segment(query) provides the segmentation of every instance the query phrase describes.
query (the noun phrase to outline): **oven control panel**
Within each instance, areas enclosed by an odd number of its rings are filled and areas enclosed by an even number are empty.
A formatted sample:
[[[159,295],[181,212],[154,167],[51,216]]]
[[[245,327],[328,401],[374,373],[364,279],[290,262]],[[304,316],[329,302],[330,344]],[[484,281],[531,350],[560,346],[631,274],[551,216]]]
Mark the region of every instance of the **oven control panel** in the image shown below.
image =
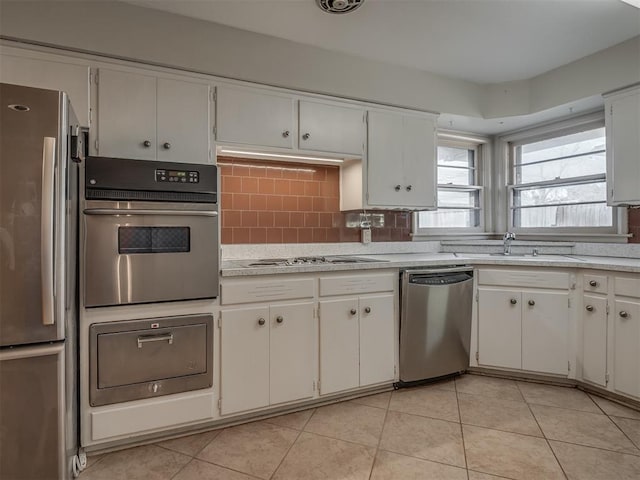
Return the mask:
[[[197,171],[176,170],[156,169],[155,172],[155,178],[156,182],[169,182],[192,183],[199,183],[199,172]]]

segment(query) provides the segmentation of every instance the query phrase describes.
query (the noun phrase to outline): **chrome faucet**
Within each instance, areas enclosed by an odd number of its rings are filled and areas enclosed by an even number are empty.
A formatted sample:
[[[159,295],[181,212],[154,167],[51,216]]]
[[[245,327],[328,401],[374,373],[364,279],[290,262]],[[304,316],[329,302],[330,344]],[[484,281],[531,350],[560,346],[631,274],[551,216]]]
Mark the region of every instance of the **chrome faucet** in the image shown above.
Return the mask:
[[[512,242],[516,237],[515,233],[511,232],[506,232],[503,237],[504,245],[503,255],[510,255],[511,253],[511,244]]]

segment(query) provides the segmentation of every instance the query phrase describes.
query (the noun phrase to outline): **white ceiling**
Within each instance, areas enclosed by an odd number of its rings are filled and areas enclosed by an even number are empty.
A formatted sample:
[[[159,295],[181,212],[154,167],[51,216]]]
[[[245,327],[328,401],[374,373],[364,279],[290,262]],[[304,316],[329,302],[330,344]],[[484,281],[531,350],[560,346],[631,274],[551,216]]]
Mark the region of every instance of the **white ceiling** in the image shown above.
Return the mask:
[[[332,15],[322,12],[312,0],[126,0],[130,3],[200,19],[371,59],[480,83],[494,83],[527,79],[624,41],[640,34],[640,10],[620,0],[366,0],[359,9],[348,14]]]

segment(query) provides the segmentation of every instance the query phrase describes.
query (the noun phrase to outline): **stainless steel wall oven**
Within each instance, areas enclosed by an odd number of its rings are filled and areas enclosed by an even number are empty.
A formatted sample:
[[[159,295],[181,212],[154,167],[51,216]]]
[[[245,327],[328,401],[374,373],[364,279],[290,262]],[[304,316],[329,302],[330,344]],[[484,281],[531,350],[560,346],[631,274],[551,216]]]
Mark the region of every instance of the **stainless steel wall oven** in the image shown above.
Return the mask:
[[[84,306],[91,307],[210,298],[217,298],[219,287],[219,250],[217,172],[216,166],[95,157],[88,157],[85,169],[85,195],[83,209]]]

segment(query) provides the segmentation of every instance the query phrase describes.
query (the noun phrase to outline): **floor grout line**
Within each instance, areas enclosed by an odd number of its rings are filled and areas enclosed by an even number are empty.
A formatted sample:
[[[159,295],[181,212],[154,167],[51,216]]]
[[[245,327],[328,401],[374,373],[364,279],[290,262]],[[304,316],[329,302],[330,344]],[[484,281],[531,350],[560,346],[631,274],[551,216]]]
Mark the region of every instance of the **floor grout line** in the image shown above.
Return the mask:
[[[636,444],[632,438],[611,418],[613,416],[608,415],[607,416],[607,417],[614,425],[630,442],[638,451],[638,455],[640,455],[640,445]],[[614,416],[615,418],[619,418],[621,417],[616,417]],[[640,421],[637,422],[640,424]],[[628,420],[632,420],[634,419],[630,419]]]
[[[458,413],[458,417],[460,424],[460,429],[465,465],[467,480],[470,478],[469,473],[469,465],[467,457],[466,444],[465,444],[463,427],[459,401],[457,389],[457,385],[454,378],[454,391],[457,409]]]
[[[530,412],[539,428],[548,447],[556,461],[562,472],[565,478],[568,479],[568,476],[563,467],[560,461],[552,447],[549,440],[546,435],[532,409],[530,404],[524,400]],[[520,392],[524,399],[525,398],[520,387],[516,381],[516,386]]]
[[[384,429],[386,424],[386,420],[388,415],[390,403],[394,392],[391,393],[387,402],[387,406],[385,410],[385,414],[383,419],[382,426],[374,455],[374,457],[369,474],[368,479],[371,480],[373,473],[380,449],[380,446],[384,432]]]

